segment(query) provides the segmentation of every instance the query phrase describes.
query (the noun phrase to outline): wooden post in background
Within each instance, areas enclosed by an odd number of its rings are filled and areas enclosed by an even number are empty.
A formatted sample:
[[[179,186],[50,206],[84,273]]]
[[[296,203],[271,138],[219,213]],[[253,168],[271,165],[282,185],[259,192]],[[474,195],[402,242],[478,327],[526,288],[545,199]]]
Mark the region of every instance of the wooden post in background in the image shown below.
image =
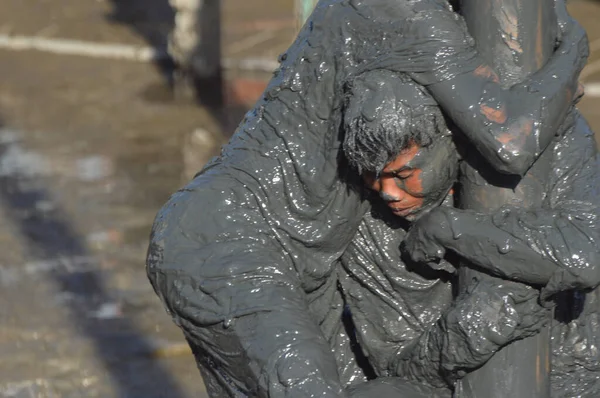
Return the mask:
[[[553,52],[558,29],[553,0],[460,0],[460,11],[464,16],[470,31],[484,60],[498,72],[502,84],[507,87],[520,81],[541,67]],[[515,342],[502,349],[484,366],[468,375],[458,383],[456,396],[462,398],[499,398],[512,397],[545,398],[550,397],[550,384],[549,379],[551,351],[550,332],[548,328],[536,336]],[[463,173],[460,207],[489,213],[505,204],[517,204],[524,207],[540,206],[548,176],[550,158],[545,153],[523,179],[490,172],[490,167],[481,158],[473,160],[463,168]],[[492,277],[461,266],[459,285],[469,283],[474,278],[483,279]],[[512,289],[526,289],[522,284],[497,280]]]
[[[223,106],[224,99],[222,67],[221,62],[222,53],[221,48],[221,0],[169,0],[175,12],[175,25],[169,39],[169,53],[175,62],[177,67],[175,82],[176,94],[182,97],[196,98],[201,104],[218,108]]]

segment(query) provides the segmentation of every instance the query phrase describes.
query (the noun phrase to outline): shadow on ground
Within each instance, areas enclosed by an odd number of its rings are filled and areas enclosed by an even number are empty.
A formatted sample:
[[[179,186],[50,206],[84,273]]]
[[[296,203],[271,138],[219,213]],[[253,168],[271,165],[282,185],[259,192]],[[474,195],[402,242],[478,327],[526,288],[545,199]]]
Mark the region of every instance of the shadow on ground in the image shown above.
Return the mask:
[[[94,345],[96,356],[111,380],[120,397],[157,397],[184,398],[184,394],[167,369],[147,354],[155,350],[151,342],[136,327],[131,320],[124,317],[112,316],[99,317],[89,315],[107,310],[106,303],[115,302],[105,284],[102,272],[92,267],[79,268],[57,267],[46,274],[60,291],[71,298],[62,304],[68,307],[72,328]],[[14,158],[16,153],[21,151],[18,137],[3,137],[0,141],[0,162],[4,166],[0,178],[0,203],[9,223],[20,237],[30,260],[46,263],[60,262],[72,259],[83,259],[92,257],[81,237],[77,234],[58,203],[52,198],[41,178],[20,172],[17,166],[14,172],[7,172],[8,157]],[[53,203],[53,211],[43,211],[39,209],[39,203]],[[143,356],[143,365],[135,361]],[[138,283],[148,283],[144,280]]]

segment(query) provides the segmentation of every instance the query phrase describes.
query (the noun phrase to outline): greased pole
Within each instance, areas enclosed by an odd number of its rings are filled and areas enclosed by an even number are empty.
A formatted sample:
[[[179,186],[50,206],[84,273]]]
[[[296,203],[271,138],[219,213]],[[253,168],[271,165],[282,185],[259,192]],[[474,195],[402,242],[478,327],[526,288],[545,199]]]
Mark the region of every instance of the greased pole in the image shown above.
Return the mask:
[[[501,83],[507,87],[519,82],[543,66],[553,52],[558,26],[553,0],[460,0],[460,11],[464,16],[471,34],[475,40],[478,50],[488,64],[498,73]],[[512,343],[499,352],[481,368],[466,375],[458,384],[456,396],[462,398],[498,398],[513,397],[546,398],[550,396],[550,331],[548,327],[538,335]],[[463,171],[460,207],[489,213],[505,204],[517,204],[524,207],[533,207],[541,205],[545,182],[548,178],[548,157],[543,156],[521,181],[516,177],[490,172],[490,167],[480,160],[465,166]],[[493,278],[461,266],[459,284],[464,286],[475,278]],[[515,289],[525,289],[525,285],[497,280]],[[479,173],[483,169],[485,177]]]

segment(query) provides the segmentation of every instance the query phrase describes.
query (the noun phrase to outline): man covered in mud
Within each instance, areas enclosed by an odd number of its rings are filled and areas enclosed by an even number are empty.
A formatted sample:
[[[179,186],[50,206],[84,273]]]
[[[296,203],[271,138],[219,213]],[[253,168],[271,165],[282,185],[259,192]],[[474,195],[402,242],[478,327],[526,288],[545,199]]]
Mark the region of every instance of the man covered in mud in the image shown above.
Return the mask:
[[[491,215],[457,209],[452,206],[459,157],[439,107],[421,86],[392,72],[380,70],[360,75],[350,86],[345,115],[344,151],[349,162],[362,176],[366,185],[380,197],[370,213],[365,216],[355,237],[343,256],[344,270],[340,275],[340,283],[355,324],[358,341],[378,376],[396,376],[441,388],[426,393],[420,388],[422,396],[444,396],[443,388],[465,372],[482,364],[503,345],[538,331],[548,314],[545,304],[558,293],[570,289],[589,290],[600,284],[600,259],[598,213],[600,209],[599,163],[593,133],[575,109],[552,147],[552,176],[543,208],[528,209],[507,205]],[[575,396],[593,397],[599,393],[598,372],[588,368],[598,362],[593,346],[596,340],[582,340],[577,354],[559,346],[556,351],[563,361],[571,354],[571,370],[557,362],[553,380],[553,396],[565,398]],[[450,308],[434,306],[430,303],[447,303],[452,295],[447,279],[436,270],[453,271],[453,267],[442,258],[450,250],[490,273],[544,288],[524,290],[479,281],[470,285]],[[386,385],[408,395],[410,385],[401,380],[386,379]],[[420,264],[400,262],[400,247]],[[408,234],[406,221],[414,222]],[[429,261],[435,270],[423,266]],[[579,369],[572,365],[581,360]]]
[[[281,57],[281,66],[253,111],[249,112],[229,144],[191,183],[174,195],[158,214],[153,230],[147,264],[150,281],[190,343],[211,396],[262,396],[277,397],[310,396],[348,396],[347,387],[365,380],[348,364],[356,361],[350,333],[342,322],[344,299],[337,283],[341,260],[371,204],[349,180],[358,176],[341,177],[344,169],[341,151],[344,87],[355,76],[381,68],[404,73],[428,89],[470,140],[488,157],[494,166],[522,172],[552,140],[569,108],[583,61],[578,36],[566,31],[556,55],[543,70],[524,84],[503,91],[478,56],[462,22],[445,1],[428,0],[399,2],[386,0],[350,1],[322,1],[289,51]],[[510,128],[522,114],[536,121],[521,152],[501,146],[503,127],[490,126],[486,115],[469,111],[482,101],[482,93],[493,94],[493,99],[509,103],[507,124]],[[441,313],[451,303],[442,296],[423,304],[423,314]],[[528,90],[533,82],[539,83],[540,91]],[[560,73],[566,63],[571,74]],[[371,357],[368,362],[384,360]],[[488,338],[483,332],[477,339]]]

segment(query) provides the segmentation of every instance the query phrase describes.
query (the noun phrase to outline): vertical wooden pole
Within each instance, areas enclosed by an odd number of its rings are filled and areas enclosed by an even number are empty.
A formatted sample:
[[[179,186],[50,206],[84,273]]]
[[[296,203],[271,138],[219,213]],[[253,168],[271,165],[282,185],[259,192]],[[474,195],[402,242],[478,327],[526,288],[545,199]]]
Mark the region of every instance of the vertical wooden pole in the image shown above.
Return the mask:
[[[224,101],[222,68],[221,67],[221,0],[170,0],[170,4],[176,12],[174,29],[170,36],[169,45],[169,53],[177,65],[177,69],[174,79],[176,95],[188,99],[194,98],[206,105],[221,107]]]
[[[464,16],[471,34],[475,40],[479,51],[487,63],[497,71],[502,83],[507,86],[517,83],[542,66],[553,51],[558,28],[553,0],[460,0],[460,11]],[[512,343],[499,352],[481,368],[467,375],[457,386],[456,396],[462,398],[497,398],[512,397],[545,398],[550,397],[550,333],[548,328],[539,335]],[[493,173],[482,159],[472,161],[464,167],[460,203],[461,207],[489,213],[505,204],[516,204],[526,207],[539,206],[544,192],[544,185],[548,178],[547,168],[548,156],[538,159],[538,167],[534,166],[523,179]],[[470,283],[474,278],[494,282],[490,276],[462,267],[459,285]],[[497,280],[506,288],[525,289],[523,284]]]
[[[195,84],[199,102],[209,106],[220,108],[224,105],[224,82],[221,61],[222,56],[221,45],[221,0],[200,0],[199,17],[199,32],[200,38],[197,52],[194,61],[199,63],[196,67],[200,72],[197,74]]]

